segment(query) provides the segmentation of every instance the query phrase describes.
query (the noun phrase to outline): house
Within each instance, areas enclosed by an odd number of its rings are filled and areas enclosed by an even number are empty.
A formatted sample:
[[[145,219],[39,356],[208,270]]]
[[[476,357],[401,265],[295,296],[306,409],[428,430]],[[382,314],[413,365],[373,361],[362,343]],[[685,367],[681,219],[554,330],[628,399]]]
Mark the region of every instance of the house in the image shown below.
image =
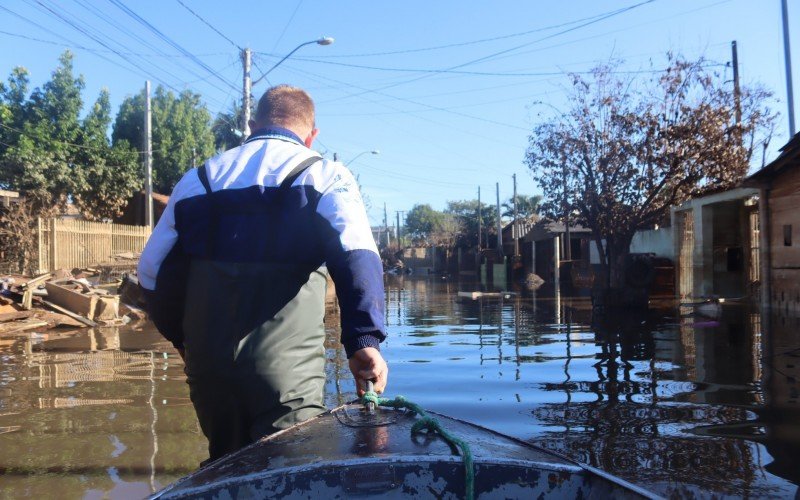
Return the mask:
[[[790,141],[780,149],[781,154],[772,162],[746,179],[746,185],[757,188],[761,207],[759,221],[761,229],[760,235],[762,286],[762,303],[780,311],[790,312],[800,312],[800,209],[800,139],[800,132],[792,137]]]
[[[677,293],[682,298],[700,298],[714,296],[730,298],[751,295],[754,286],[759,282],[760,271],[758,190],[751,187],[739,187],[732,189],[711,193],[691,199],[671,209],[671,221],[674,259],[677,266]]]
[[[567,229],[564,223],[547,219],[541,219],[532,225],[521,240],[520,249],[525,265],[533,272],[548,282],[569,280],[571,268],[576,263],[588,265],[591,240],[591,230],[578,224],[570,225],[569,233],[569,259],[567,259]],[[557,276],[555,262],[559,263]]]

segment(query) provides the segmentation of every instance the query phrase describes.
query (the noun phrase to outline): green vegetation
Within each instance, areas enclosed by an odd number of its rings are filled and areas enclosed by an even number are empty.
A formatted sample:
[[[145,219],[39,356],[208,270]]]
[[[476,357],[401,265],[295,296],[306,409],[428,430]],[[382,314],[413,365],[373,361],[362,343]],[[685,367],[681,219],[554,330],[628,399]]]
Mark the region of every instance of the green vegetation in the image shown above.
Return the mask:
[[[71,198],[88,219],[98,219],[112,217],[120,212],[127,200],[140,186],[136,153],[128,144],[123,142],[112,146],[106,134],[110,121],[109,93],[104,89],[84,119],[80,119],[83,102],[81,95],[84,88],[84,78],[73,74],[72,54],[65,52],[50,80],[27,96],[29,83],[28,74],[24,68],[15,68],[5,84],[0,86],[0,187],[24,192],[36,212],[62,206]]]
[[[195,162],[199,162],[215,153],[214,136],[211,129],[211,117],[199,95],[187,90],[176,96],[159,85],[151,99],[152,117],[153,169],[153,190],[162,193],[170,193],[182,176]],[[125,141],[131,144],[142,144],[144,131],[144,111],[145,97],[144,92],[124,99],[114,123],[112,137],[115,144]]]

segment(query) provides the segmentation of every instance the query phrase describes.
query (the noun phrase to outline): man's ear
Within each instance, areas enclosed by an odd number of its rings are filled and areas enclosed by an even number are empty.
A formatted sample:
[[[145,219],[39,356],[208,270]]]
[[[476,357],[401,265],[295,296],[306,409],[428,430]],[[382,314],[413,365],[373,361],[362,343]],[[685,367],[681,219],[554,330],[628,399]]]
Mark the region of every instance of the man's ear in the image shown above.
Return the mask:
[[[315,128],[311,130],[311,131],[304,141],[304,143],[306,147],[311,148],[312,144],[319,132],[319,130]]]
[[[251,132],[255,131],[256,129],[256,121],[253,119],[249,119],[248,121],[248,125]]]

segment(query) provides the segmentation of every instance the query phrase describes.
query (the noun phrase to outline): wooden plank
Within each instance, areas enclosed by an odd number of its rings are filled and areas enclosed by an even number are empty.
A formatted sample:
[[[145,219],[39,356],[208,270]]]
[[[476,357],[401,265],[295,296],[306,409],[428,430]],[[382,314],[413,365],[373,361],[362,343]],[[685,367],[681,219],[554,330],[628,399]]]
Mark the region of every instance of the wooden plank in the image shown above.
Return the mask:
[[[47,300],[42,300],[42,303],[55,310],[56,311],[66,315],[88,326],[93,327],[97,326],[97,323],[87,318],[83,317],[68,310],[62,307]]]
[[[0,324],[0,334],[6,334],[17,333],[48,326],[48,322],[33,318],[28,318],[28,319]]]
[[[47,283],[46,287],[48,294],[48,301],[66,309],[76,314],[92,320],[95,314],[95,310],[97,303],[97,296],[88,294],[83,294],[53,283]]]

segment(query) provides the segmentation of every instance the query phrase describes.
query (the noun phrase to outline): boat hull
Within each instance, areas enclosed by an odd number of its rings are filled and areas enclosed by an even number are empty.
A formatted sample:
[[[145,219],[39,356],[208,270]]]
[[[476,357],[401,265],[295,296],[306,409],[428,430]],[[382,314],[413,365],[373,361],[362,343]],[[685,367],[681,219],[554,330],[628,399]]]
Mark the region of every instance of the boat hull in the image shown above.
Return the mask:
[[[414,415],[400,410],[378,409],[376,417],[352,418],[353,413],[361,408],[348,405],[263,439],[246,448],[215,461],[158,493],[154,498],[345,498],[463,498],[465,494],[465,469],[462,457],[438,435],[421,433],[411,437],[411,427],[416,420]],[[622,481],[514,439],[462,421],[434,414],[446,430],[468,442],[474,456],[475,498],[651,498],[650,494]]]

